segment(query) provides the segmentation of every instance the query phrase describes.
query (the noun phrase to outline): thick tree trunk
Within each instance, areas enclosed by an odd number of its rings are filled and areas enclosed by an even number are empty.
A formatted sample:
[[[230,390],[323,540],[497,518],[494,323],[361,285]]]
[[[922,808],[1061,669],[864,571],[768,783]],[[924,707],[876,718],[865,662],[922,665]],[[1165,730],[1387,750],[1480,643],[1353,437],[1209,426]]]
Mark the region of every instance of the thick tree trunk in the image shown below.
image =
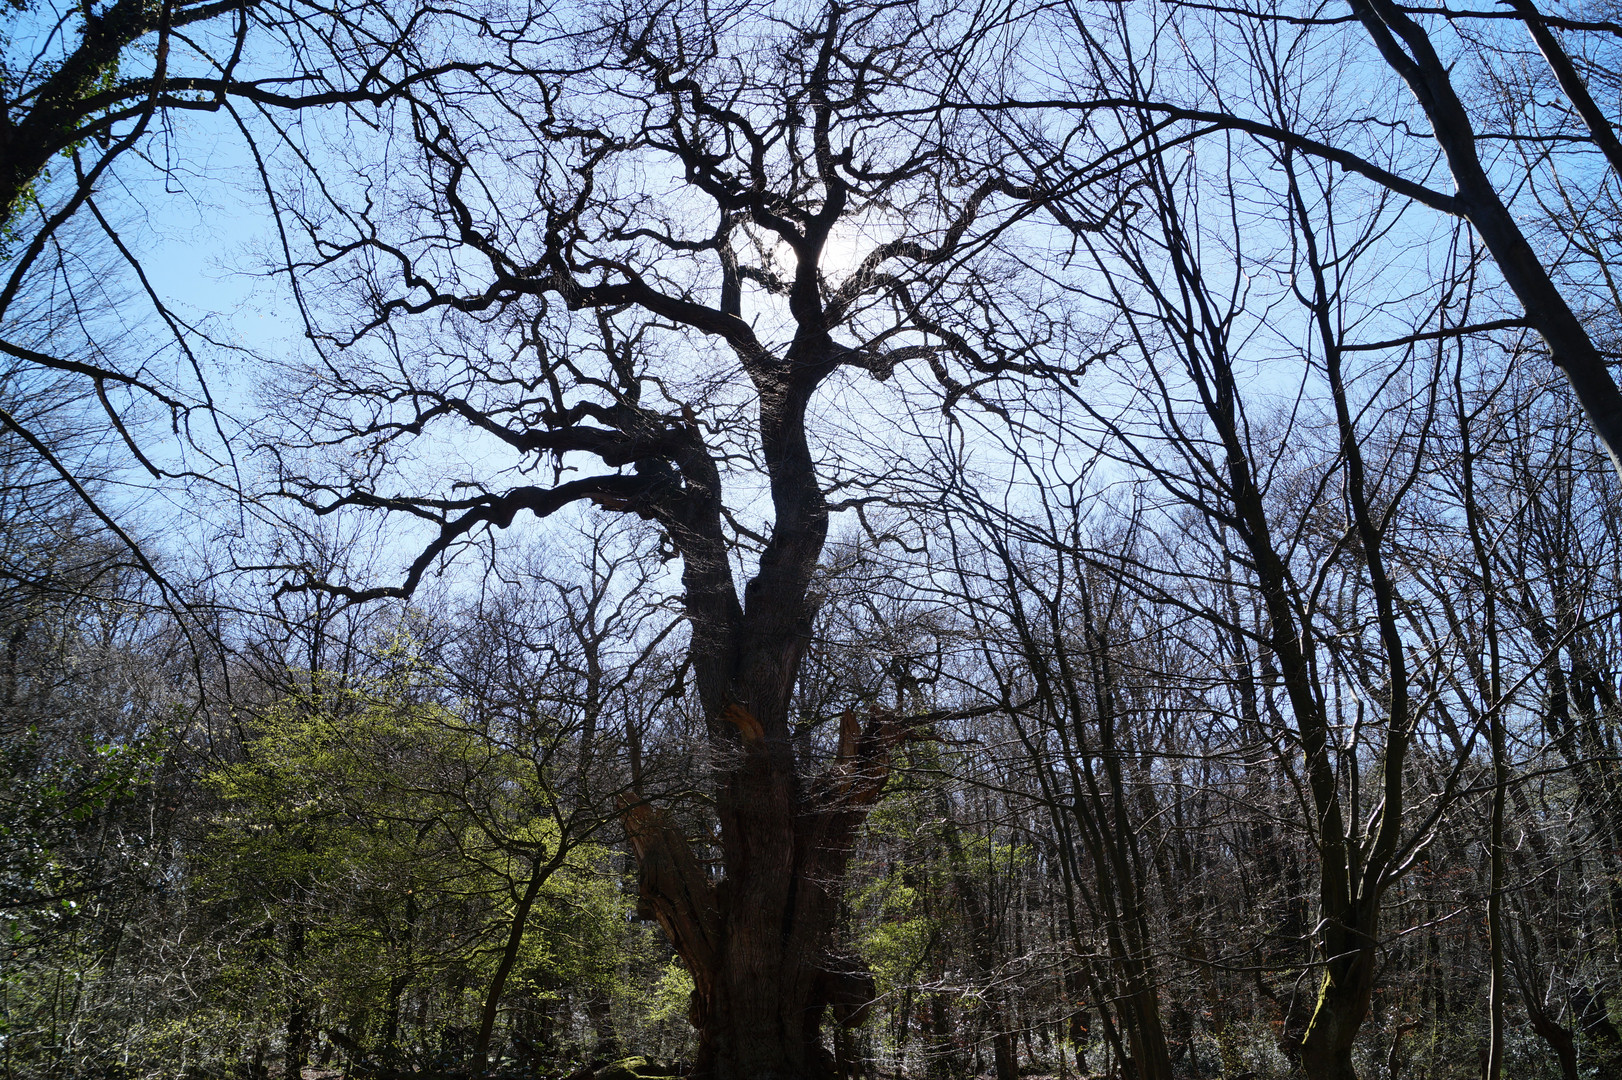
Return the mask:
[[[701,1041],[694,1075],[721,1080],[822,1080],[837,1075],[837,1064],[821,1038],[822,1019],[831,1005],[837,1018],[853,1025],[863,1017],[874,993],[871,977],[850,963],[834,967],[829,952],[836,908],[826,884],[839,879],[843,867],[828,867],[823,859],[813,857],[797,866],[762,860],[739,872],[735,869],[716,891],[719,940],[706,965],[703,947],[685,955],[696,984],[690,1015]],[[804,851],[807,837],[790,822],[783,825],[791,834],[782,846],[788,852]]]
[[[666,930],[695,980],[689,1016],[700,1038],[693,1075],[722,1080],[822,1080],[835,1074],[835,1061],[822,1042],[821,1022],[830,1005],[842,1022],[859,1023],[873,995],[872,978],[854,964],[834,962],[831,951],[839,885],[855,830],[881,786],[892,728],[885,717],[874,715],[863,729],[848,715],[842,725],[841,752],[832,769],[811,792],[799,796],[788,746],[773,747],[751,715],[736,708],[727,717],[740,731],[742,761],[729,778],[720,803],[723,836],[731,839],[726,878],[714,886],[685,839],[663,813],[645,804],[626,805],[620,815],[638,859],[642,899]]]
[[[771,737],[752,714],[736,706],[725,715],[742,736],[743,765],[733,774],[719,803],[724,847],[730,847],[726,877],[717,892],[722,935],[699,1036],[711,1049],[715,1080],[795,1080],[832,1075],[832,1063],[820,1043],[821,1006],[816,999],[819,954],[827,947],[834,916],[833,905],[816,903],[817,882],[804,872],[815,853],[802,851],[800,790],[792,753],[786,737]]]
[[[769,866],[764,873],[730,877],[723,892],[722,944],[708,980],[710,993],[697,995],[694,1005],[700,1039],[700,1058],[716,1080],[807,1080],[833,1076],[833,1062],[819,1041],[822,1004],[818,999],[816,947],[825,937],[831,920],[796,918],[794,893],[806,885],[796,881],[790,867]]]
[[[1018,1080],[1017,1049],[1014,1033],[998,1030],[993,1036],[994,1067],[997,1080]],[[1003,1010],[999,1010],[995,1018],[1000,1024],[1006,1021],[1006,1016],[1001,1014]]]
[[[1534,1032],[1546,1041],[1557,1059],[1563,1080],[1576,1080],[1579,1076],[1574,1032],[1551,1017],[1538,1001],[1523,993],[1523,1002],[1526,1006],[1529,1020]]]
[[[807,175],[822,193],[814,210],[782,211],[800,197],[769,195],[766,173],[754,172],[725,197],[698,181],[722,209],[720,308],[662,295],[639,281],[608,285],[571,284],[568,304],[609,309],[631,303],[662,321],[673,318],[728,344],[758,397],[758,451],[767,471],[774,518],[755,573],[739,596],[734,577],[733,525],[722,501],[722,470],[695,421],[671,427],[662,416],[639,412],[629,442],[647,451],[614,450],[617,463],[633,461],[648,483],[635,497],[607,494],[601,504],[657,520],[682,558],[683,604],[692,635],[687,651],[714,761],[715,842],[726,877],[716,884],[669,819],[643,802],[622,806],[622,821],[638,860],[642,900],[664,927],[695,981],[690,1016],[700,1036],[694,1074],[721,1080],[821,1080],[835,1069],[819,1032],[826,1007],[872,983],[858,972],[829,972],[831,941],[846,862],[857,831],[884,787],[892,747],[931,720],[874,713],[863,724],[847,713],[840,725],[838,752],[825,764],[797,760],[788,714],[817,605],[812,588],[827,535],[829,510],[805,429],[808,405],[821,383],[842,365],[870,366],[867,354],[836,343],[831,332],[848,318],[842,306],[825,307],[821,261],[826,242],[853,195],[827,146],[819,144]],[[730,250],[732,223],[744,215],[781,238],[794,253],[794,269],[786,302],[796,331],[781,355],[765,347],[741,317],[739,272]],[[824,140],[835,110],[830,70],[842,60],[845,9],[835,5],[805,42],[822,42],[800,104]],[[645,36],[629,47],[629,62],[644,64],[676,101],[675,63],[657,59]],[[716,166],[705,151],[686,156],[689,177],[710,176]]]
[[[1358,1080],[1352,1058],[1353,1042],[1368,1013],[1376,966],[1373,947],[1366,946],[1336,953],[1327,965],[1316,1007],[1302,1042],[1301,1061],[1308,1080]]]

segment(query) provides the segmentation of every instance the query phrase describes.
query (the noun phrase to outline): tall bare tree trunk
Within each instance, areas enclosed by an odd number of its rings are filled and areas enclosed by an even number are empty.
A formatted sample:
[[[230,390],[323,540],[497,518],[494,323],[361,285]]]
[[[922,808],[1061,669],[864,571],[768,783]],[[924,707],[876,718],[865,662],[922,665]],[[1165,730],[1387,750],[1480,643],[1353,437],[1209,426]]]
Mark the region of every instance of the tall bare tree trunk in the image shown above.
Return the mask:
[[[875,991],[870,975],[854,965],[834,963],[831,935],[836,922],[838,890],[854,835],[888,770],[880,764],[858,771],[855,761],[882,759],[893,736],[892,718],[876,713],[862,726],[849,714],[844,718],[840,760],[831,781],[796,799],[797,779],[785,765],[787,741],[775,753],[746,712],[733,712],[744,764],[730,775],[722,801],[723,836],[731,829],[739,850],[727,860],[728,876],[714,886],[686,840],[661,811],[645,804],[628,804],[621,815],[639,862],[642,897],[666,930],[695,980],[689,1016],[700,1038],[694,1075],[730,1080],[828,1077],[836,1065],[820,1039],[823,1016],[830,1006],[850,1024],[860,1020]]]

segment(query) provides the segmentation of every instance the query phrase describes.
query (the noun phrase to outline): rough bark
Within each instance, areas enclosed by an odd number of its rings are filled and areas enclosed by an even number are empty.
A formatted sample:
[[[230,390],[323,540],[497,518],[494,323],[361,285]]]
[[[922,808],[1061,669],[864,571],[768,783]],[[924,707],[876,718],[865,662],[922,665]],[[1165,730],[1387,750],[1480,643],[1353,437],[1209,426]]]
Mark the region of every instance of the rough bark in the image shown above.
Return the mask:
[[[728,718],[740,731],[745,765],[733,779],[727,807],[749,832],[740,845],[746,857],[728,862],[728,877],[713,885],[687,840],[662,811],[645,803],[626,805],[621,816],[639,863],[641,898],[669,935],[695,981],[689,1016],[700,1037],[694,1075],[765,1079],[834,1076],[836,1064],[821,1042],[821,1025],[826,1010],[841,1024],[860,1024],[875,993],[871,977],[855,963],[834,956],[831,935],[837,912],[837,890],[856,831],[883,784],[890,746],[907,728],[888,714],[873,713],[864,725],[848,714],[844,719],[841,754],[833,769],[796,804],[767,790],[775,777],[793,780],[792,774],[774,773],[761,725],[752,715],[736,709]]]

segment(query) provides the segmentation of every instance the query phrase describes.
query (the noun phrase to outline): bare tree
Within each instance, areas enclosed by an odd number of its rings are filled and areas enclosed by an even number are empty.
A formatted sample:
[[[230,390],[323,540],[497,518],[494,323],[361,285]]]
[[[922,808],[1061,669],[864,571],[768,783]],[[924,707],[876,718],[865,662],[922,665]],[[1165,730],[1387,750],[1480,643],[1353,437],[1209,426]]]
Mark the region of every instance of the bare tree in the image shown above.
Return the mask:
[[[1075,277],[1077,293],[1096,300],[1097,336],[1118,342],[1102,366],[1121,380],[1115,394],[1095,382],[1093,395],[1055,388],[1080,419],[1063,431],[1108,459],[1095,474],[1119,467],[1193,513],[1150,529],[1164,555],[1084,545],[1091,561],[1206,623],[1236,669],[1235,697],[1221,710],[1272,736],[1301,807],[1316,866],[1316,999],[1297,1041],[1301,1064],[1314,1080],[1353,1078],[1353,1045],[1369,1011],[1378,973],[1386,892],[1407,873],[1457,796],[1475,744],[1507,701],[1511,683],[1416,614],[1430,608],[1411,589],[1412,564],[1440,558],[1453,591],[1478,596],[1479,559],[1458,558],[1470,539],[1429,534],[1424,477],[1458,462],[1447,437],[1447,369],[1436,350],[1374,360],[1352,331],[1383,309],[1354,291],[1380,258],[1392,258],[1401,202],[1388,194],[1349,212],[1341,188],[1350,182],[1287,143],[1259,156],[1174,154],[1172,144],[1187,137],[1149,107],[1096,140],[1124,137],[1136,148],[1135,164],[1052,211],[1088,255]],[[1438,303],[1449,319],[1468,319],[1475,262],[1466,247],[1456,257]],[[1458,740],[1447,739],[1453,712],[1471,720]],[[1134,209],[1097,227],[1112,206]],[[1417,634],[1431,645],[1419,655],[1409,647]]]
[[[1243,156],[1245,144],[1262,143],[1333,165],[1391,195],[1472,227],[1518,308],[1460,326],[1437,321],[1434,310],[1388,337],[1387,347],[1526,326],[1536,331],[1617,470],[1622,471],[1622,397],[1599,342],[1608,340],[1615,305],[1589,306],[1589,277],[1609,281],[1610,246],[1543,244],[1551,207],[1526,197],[1546,171],[1566,198],[1585,186],[1605,186],[1616,136],[1550,28],[1583,32],[1591,41],[1608,41],[1615,24],[1541,15],[1529,2],[1507,12],[1442,12],[1387,0],[1350,0],[1348,17],[1267,0],[1256,5],[1149,4],[1121,8],[1070,6],[1058,17],[1075,59],[1059,69],[1060,94],[1049,81],[1033,80],[1025,96],[958,99],[963,110],[1029,118],[1008,121],[1015,155],[1024,154],[1051,129],[1056,114],[1079,114],[1089,137],[1065,157],[1064,168],[1048,160],[1038,181],[1055,194],[1111,176],[1126,163],[1156,152],[1136,139],[1138,121],[1149,119],[1175,143],[1222,144],[1215,152]],[[1519,80],[1500,71],[1486,91],[1460,82],[1502,57],[1504,70],[1520,66],[1523,48],[1509,48],[1501,31],[1523,20],[1553,67],[1557,91],[1570,105],[1546,122]],[[1468,36],[1451,60],[1437,43],[1447,25]],[[1395,74],[1413,97],[1407,106],[1395,98],[1386,71]],[[1523,147],[1523,160],[1513,163],[1497,146]],[[1445,166],[1453,189],[1438,187],[1431,176]],[[1373,112],[1347,113],[1345,101],[1368,102]],[[1372,43],[1379,70],[1370,69],[1366,43]],[[1349,20],[1363,29],[1363,41],[1350,37]],[[1161,25],[1176,25],[1178,32],[1155,35]],[[1322,62],[1292,68],[1308,55]]]
[[[537,42],[531,68],[481,83],[443,80],[399,116],[418,154],[411,183],[381,184],[371,204],[303,210],[313,266],[303,288],[329,281],[360,306],[360,326],[315,329],[326,346],[316,381],[291,384],[288,409],[304,436],[275,447],[282,495],[314,513],[376,513],[427,526],[402,584],[294,583],[359,599],[409,593],[447,556],[512,524],[521,511],[543,517],[581,501],[655,521],[680,564],[690,670],[707,724],[716,821],[717,879],[667,813],[646,801],[627,804],[622,818],[640,867],[642,893],[692,973],[700,1074],[749,1078],[819,1076],[829,1069],[819,1030],[826,1005],[853,995],[866,980],[827,961],[842,876],[856,832],[885,785],[891,751],[930,720],[885,710],[825,718],[816,739],[795,739],[790,711],[817,604],[814,586],[832,507],[824,487],[853,480],[815,434],[818,397],[844,387],[848,371],[886,378],[899,363],[974,351],[934,315],[980,282],[970,268],[982,236],[1002,223],[1000,182],[961,168],[928,93],[973,55],[975,26],[952,15],[884,5],[768,11],[742,5],[693,15],[629,8],[610,25],[557,36],[578,52],[562,63],[559,43]],[[478,445],[464,465],[401,473],[395,451],[440,432]],[[314,470],[308,449],[344,445],[337,472]]]
[[[218,388],[249,355],[240,334],[221,333],[218,317],[196,316],[190,297],[173,294],[146,244],[152,222],[214,200],[220,173],[211,161],[224,150],[238,172],[261,173],[299,144],[302,119],[309,110],[338,110],[363,127],[377,108],[424,81],[477,65],[447,49],[423,50],[435,31],[465,41],[519,32],[526,15],[512,10],[496,24],[458,5],[394,5],[366,0],[326,7],[253,0],[111,0],[83,3],[29,0],[8,5],[0,16],[0,348],[8,363],[51,374],[96,407],[123,478],[190,499],[195,484],[211,495],[235,493],[240,419],[223,407]],[[132,512],[52,449],[48,433],[9,408],[0,407],[0,427],[33,449],[178,607],[188,601],[140,548]],[[308,180],[323,167],[316,157],[296,151]],[[262,212],[271,218],[282,197],[270,191]],[[239,217],[252,211],[232,196]]]

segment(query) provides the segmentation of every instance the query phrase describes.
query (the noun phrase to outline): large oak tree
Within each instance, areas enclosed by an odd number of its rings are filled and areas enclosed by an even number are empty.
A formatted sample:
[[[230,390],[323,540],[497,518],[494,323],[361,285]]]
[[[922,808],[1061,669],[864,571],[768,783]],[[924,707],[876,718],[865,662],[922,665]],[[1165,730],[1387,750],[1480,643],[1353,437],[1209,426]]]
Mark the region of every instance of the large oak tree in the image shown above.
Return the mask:
[[[904,362],[972,393],[957,371],[990,366],[980,342],[1002,331],[987,300],[986,240],[1019,215],[1019,194],[963,166],[953,141],[971,138],[936,107],[948,81],[967,77],[982,26],[916,5],[741,5],[689,15],[657,6],[528,42],[499,75],[442,78],[400,110],[364,182],[299,207],[307,262],[298,268],[305,298],[333,301],[311,330],[323,350],[315,370],[290,376],[274,450],[280,493],[303,513],[369,513],[426,527],[403,580],[380,584],[305,580],[292,587],[336,590],[355,599],[408,593],[456,551],[493,537],[527,512],[541,518],[580,502],[657,522],[680,565],[692,680],[707,724],[714,834],[687,836],[664,806],[628,799],[621,817],[639,865],[642,894],[692,973],[699,1074],[755,1080],[823,1075],[832,1067],[819,1030],[827,1008],[847,1016],[871,995],[871,978],[832,939],[846,861],[863,819],[887,782],[890,752],[930,721],[883,711],[822,717],[809,729],[791,716],[791,699],[811,637],[833,485],[861,486],[863,430],[886,422],[852,379],[887,379]],[[819,438],[817,410],[839,396],[854,439]]]

